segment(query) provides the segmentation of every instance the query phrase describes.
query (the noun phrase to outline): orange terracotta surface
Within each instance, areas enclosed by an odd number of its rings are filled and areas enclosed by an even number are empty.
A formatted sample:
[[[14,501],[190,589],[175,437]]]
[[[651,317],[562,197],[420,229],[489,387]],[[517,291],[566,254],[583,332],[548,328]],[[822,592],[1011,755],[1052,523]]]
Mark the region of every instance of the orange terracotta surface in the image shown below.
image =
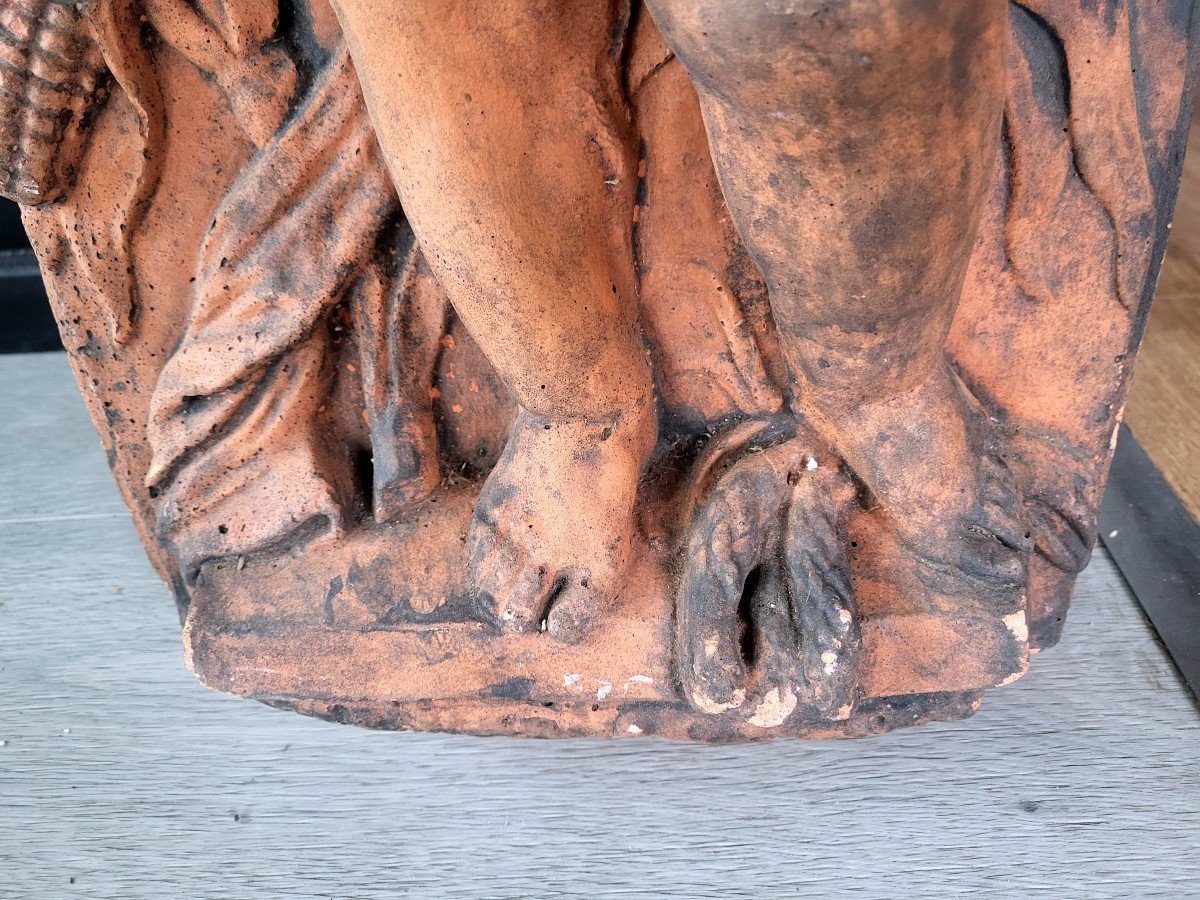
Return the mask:
[[[796,1],[724,0],[335,1],[7,0],[0,9],[0,183],[22,209],[78,379],[148,552],[179,601],[188,664],[207,686],[357,725],[504,734],[668,737],[704,741],[860,735],[974,712],[985,689],[1013,681],[1062,630],[1074,578],[1087,562],[1117,424],[1165,244],[1189,121],[1195,53],[1193,4],[1179,0]]]

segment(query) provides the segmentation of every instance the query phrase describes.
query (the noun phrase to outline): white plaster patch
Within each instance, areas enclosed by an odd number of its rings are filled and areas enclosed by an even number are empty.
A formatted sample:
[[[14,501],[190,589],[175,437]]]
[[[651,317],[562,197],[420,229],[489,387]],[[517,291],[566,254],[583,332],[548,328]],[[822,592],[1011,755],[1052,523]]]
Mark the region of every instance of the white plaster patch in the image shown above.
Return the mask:
[[[797,704],[797,698],[789,691],[782,696],[778,688],[772,688],[765,696],[748,723],[759,727],[775,727],[781,724],[794,710]]]
[[[596,700],[603,700],[611,694],[614,686],[608,682],[597,682],[600,686],[596,692]]]
[[[622,689],[622,694],[627,694],[632,686],[640,684],[650,685],[653,684],[653,679],[647,676],[641,674],[637,674],[630,677],[625,683]]]
[[[635,725],[629,725],[626,730],[628,734],[636,735],[641,734],[642,730],[639,726]]]
[[[1025,612],[1022,610],[1004,617],[1002,621],[1005,625],[1019,642],[1023,643],[1028,640],[1028,630]]]
[[[819,463],[814,457],[810,456],[806,458],[805,466],[806,470],[813,471],[819,468]]]
[[[582,679],[582,675],[578,674],[564,674],[563,679],[563,687],[574,687],[578,685]]]
[[[729,703],[719,703],[711,700],[700,693],[693,691],[691,695],[692,701],[696,707],[707,713],[714,714],[724,712],[741,706],[745,700],[745,690],[738,689],[733,692]]]
[[[1028,670],[1028,662],[1026,661],[1022,663],[1019,669],[1002,680],[997,685],[999,688],[1013,683],[1021,678]]]

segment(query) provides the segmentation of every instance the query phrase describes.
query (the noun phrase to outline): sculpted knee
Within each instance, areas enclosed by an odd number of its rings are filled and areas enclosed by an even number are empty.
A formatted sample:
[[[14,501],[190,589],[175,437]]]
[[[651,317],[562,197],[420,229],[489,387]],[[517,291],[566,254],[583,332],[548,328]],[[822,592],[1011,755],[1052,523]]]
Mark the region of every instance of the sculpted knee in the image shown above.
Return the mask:
[[[797,30],[803,27],[812,9],[827,5],[823,0],[798,0],[794,4],[776,0],[647,0],[647,5],[665,39],[686,67],[699,88],[715,94],[725,94],[747,78],[770,77],[770,66],[764,63],[773,55],[797,47]]]
[[[913,43],[923,35],[977,35],[1006,21],[1007,0],[975,0],[971,3],[922,0],[645,0],[655,22],[700,89],[735,103],[761,96],[762,89],[769,88],[774,103],[784,100],[777,91],[783,78],[793,90],[810,81],[816,87],[858,77],[865,65],[890,70],[890,62],[903,66],[913,55]]]
[[[684,64],[699,90],[738,104],[756,104],[766,90],[777,105],[782,99],[778,94],[781,79],[787,79],[791,91],[801,87],[806,80],[815,78],[825,82],[844,65],[848,75],[867,53],[886,43],[884,20],[913,18],[924,5],[907,0],[647,0],[647,5],[668,44]]]

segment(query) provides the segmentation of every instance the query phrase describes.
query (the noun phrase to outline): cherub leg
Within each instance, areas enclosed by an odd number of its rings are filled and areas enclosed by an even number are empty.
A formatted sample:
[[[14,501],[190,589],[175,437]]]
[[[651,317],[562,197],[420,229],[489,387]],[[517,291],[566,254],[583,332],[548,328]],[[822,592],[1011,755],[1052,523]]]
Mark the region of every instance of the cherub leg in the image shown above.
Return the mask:
[[[546,621],[551,632],[576,638],[589,610],[615,593],[635,535],[634,500],[640,472],[656,438],[650,376],[634,324],[630,235],[635,153],[614,65],[608,64],[617,4],[590,0],[526,0],[511,4],[486,0],[339,0],[339,11],[381,145],[420,245],[461,318],[517,396],[521,410],[503,457],[487,481],[477,505],[469,542],[474,579],[486,608],[506,626],[533,631]]]
[[[828,437],[880,502],[927,583],[944,591],[986,601],[1022,590],[1027,542],[1006,468],[991,453],[992,435],[978,425],[965,392],[946,362],[943,346],[961,292],[987,179],[997,153],[1003,98],[1007,0],[646,0],[657,22],[696,83],[724,192],[739,231],[768,282],[774,314],[793,376],[796,408]]]

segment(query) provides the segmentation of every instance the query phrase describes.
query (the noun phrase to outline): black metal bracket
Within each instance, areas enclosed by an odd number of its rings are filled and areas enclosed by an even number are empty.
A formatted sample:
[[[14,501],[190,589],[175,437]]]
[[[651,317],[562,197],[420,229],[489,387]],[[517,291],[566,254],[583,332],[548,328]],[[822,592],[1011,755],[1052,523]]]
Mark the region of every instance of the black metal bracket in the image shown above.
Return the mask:
[[[1200,528],[1127,428],[1122,425],[1099,518],[1101,539],[1151,622],[1194,696],[1200,701]]]
[[[37,352],[62,349],[57,326],[49,306],[37,263],[23,229],[19,207],[8,200],[0,199],[0,353]]]

